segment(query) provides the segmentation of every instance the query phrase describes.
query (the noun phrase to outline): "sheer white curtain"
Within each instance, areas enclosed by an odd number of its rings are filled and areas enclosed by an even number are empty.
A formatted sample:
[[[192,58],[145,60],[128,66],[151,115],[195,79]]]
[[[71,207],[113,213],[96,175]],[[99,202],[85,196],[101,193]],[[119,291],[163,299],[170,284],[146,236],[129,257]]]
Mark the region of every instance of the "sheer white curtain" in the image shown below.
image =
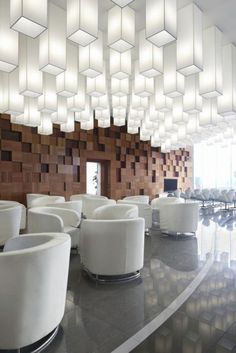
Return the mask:
[[[215,188],[224,189],[236,188],[236,145],[225,145],[227,146],[214,145],[198,144],[194,146],[194,188]]]

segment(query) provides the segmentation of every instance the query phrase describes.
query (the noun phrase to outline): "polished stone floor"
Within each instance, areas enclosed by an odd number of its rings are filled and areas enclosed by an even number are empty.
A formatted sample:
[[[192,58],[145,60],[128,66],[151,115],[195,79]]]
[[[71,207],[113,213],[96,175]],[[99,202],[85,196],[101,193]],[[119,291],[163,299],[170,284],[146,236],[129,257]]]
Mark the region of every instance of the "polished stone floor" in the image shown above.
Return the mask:
[[[215,239],[215,231],[216,223],[211,220],[204,221],[200,220],[197,237],[187,240],[177,240],[167,237],[162,237],[158,230],[152,229],[151,236],[145,238],[145,265],[143,269],[141,278],[132,282],[124,284],[97,284],[88,279],[86,275],[81,270],[79,255],[71,255],[71,260],[66,308],[66,312],[61,325],[59,333],[54,341],[44,352],[49,353],[110,353],[156,318],[187,289],[206,264],[210,256]],[[145,342],[143,347],[136,348],[143,352],[156,352],[152,349],[146,350],[150,343]],[[169,320],[168,325],[163,327],[163,335],[171,330]],[[179,315],[187,315],[182,307]],[[197,318],[191,318],[193,327]],[[126,347],[123,352],[128,351]],[[168,347],[168,343],[163,343]],[[190,353],[193,351],[185,351]]]
[[[207,209],[201,218],[199,227],[206,233],[205,227],[215,226],[214,241],[213,249],[214,255],[214,261],[208,273],[200,285],[181,307],[162,325],[142,343],[131,352],[136,353],[223,353],[236,352],[236,233],[235,229],[236,215],[232,212],[208,212]]]

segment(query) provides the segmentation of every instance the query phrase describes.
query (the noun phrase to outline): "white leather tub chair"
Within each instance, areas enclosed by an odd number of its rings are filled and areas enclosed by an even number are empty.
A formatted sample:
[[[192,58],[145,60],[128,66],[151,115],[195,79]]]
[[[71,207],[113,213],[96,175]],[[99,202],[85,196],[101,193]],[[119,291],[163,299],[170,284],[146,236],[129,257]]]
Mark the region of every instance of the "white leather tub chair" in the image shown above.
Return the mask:
[[[49,342],[56,333],[57,328],[63,317],[65,308],[70,250],[70,237],[66,234],[48,234],[29,234],[15,238],[10,239],[6,244],[4,248],[4,252],[0,254],[0,328],[0,349],[4,351],[7,350],[16,350],[35,343],[40,340],[46,337]],[[39,341],[42,347],[47,341]],[[36,345],[34,349],[40,347]]]

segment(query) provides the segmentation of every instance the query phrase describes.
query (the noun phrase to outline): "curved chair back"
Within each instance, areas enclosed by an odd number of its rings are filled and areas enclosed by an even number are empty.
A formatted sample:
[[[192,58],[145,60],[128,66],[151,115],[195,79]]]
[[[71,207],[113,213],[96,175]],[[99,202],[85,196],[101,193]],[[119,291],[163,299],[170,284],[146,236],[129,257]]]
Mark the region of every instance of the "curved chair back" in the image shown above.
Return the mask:
[[[4,200],[0,200],[0,209],[4,209],[7,206],[21,206],[21,218],[20,229],[22,229],[22,230],[26,228],[26,207],[22,204],[16,201]]]
[[[79,231],[78,226],[80,225],[81,217],[78,212],[72,209],[59,208],[55,207],[47,207],[49,206],[41,207],[34,207],[28,210],[28,232],[32,233],[49,232],[59,232],[68,233],[71,237],[71,243],[73,248],[78,248],[79,244]]]
[[[62,202],[57,202],[55,206],[55,203],[49,204],[48,203],[47,207],[54,207],[59,208],[68,209],[76,211],[79,215],[81,218],[82,208],[82,200],[76,200],[72,201],[68,201]]]
[[[141,202],[139,203],[149,204],[149,196],[145,195],[134,195],[136,196],[132,196],[124,197],[123,200],[132,201]]]
[[[7,206],[7,204],[4,208],[0,207],[0,245],[3,245],[8,239],[19,236],[20,230],[21,219],[22,207],[19,205],[11,205]]]
[[[92,274],[103,275],[121,275],[131,273],[139,270],[143,267],[144,255],[144,221],[141,217],[136,219],[114,220],[96,220],[90,219],[82,221],[81,230],[81,237],[80,248],[81,260],[85,268],[89,270]]]
[[[83,198],[90,197],[88,198],[103,199],[108,199],[108,197],[100,195],[84,194],[74,194],[76,195],[71,195],[70,198],[71,201],[78,200],[83,200]]]
[[[99,207],[94,210],[92,215],[92,219],[108,220],[115,219],[129,219],[138,218],[138,207],[135,205],[121,204],[117,204],[115,205],[106,205]]]
[[[27,193],[26,196],[26,200],[27,208],[31,208],[32,206],[31,207],[32,201],[33,201],[38,198],[40,197],[49,196],[45,194],[31,193]]]
[[[65,202],[65,198],[62,196],[57,196],[45,195],[47,196],[40,197],[35,199],[31,201],[31,208],[36,207],[46,206],[50,204],[53,204]]]
[[[145,222],[145,227],[146,231],[147,229],[152,227],[152,209],[150,205],[142,202],[140,202],[129,200],[118,200],[117,203],[119,204],[123,204],[136,205],[138,208],[138,216],[144,218]]]
[[[82,201],[82,209],[83,213],[86,217],[87,218],[92,218],[93,213],[95,209],[101,206],[106,205],[115,205],[116,203],[116,201],[111,199],[99,199],[87,197],[85,197]]]
[[[66,296],[69,265],[70,247],[70,237],[66,234],[52,234],[30,234],[9,240],[5,245],[4,252],[0,254],[0,322],[0,349],[7,350],[20,348],[34,343],[46,336],[58,326],[61,321],[64,314]]]
[[[162,197],[160,198],[154,198],[151,202],[151,207],[154,209],[159,209],[163,206],[167,204],[178,203],[182,203],[185,201],[181,198],[177,197]]]
[[[194,202],[190,202],[188,203],[171,204],[163,206],[160,210],[160,228],[163,230],[167,230],[171,232],[177,232],[184,233],[193,232],[195,233],[197,229],[199,216],[199,207],[198,203]]]

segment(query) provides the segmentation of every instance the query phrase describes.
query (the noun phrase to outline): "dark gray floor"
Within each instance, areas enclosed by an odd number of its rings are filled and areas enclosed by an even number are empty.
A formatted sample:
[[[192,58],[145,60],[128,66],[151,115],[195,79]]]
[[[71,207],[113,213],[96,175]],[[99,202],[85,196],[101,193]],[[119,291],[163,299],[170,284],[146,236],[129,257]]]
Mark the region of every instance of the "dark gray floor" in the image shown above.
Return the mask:
[[[133,353],[225,353],[231,352],[236,353],[236,236],[235,225],[236,219],[234,214],[230,213],[215,213],[213,217],[210,215],[202,218],[203,224],[208,225],[213,221],[215,222],[214,249],[215,261],[208,274],[198,288],[179,310],[156,331],[133,351]]]
[[[45,352],[49,353],[109,353],[143,327],[160,313],[189,285],[205,262],[206,256],[201,254],[199,249],[200,239],[181,240],[177,241],[166,237],[162,238],[157,230],[151,230],[151,237],[145,237],[145,265],[142,271],[142,278],[129,283],[116,285],[107,284],[97,285],[86,277],[81,271],[79,255],[72,255],[71,259],[68,290],[66,312],[62,322],[59,334],[55,340]],[[198,236],[201,237],[201,231]],[[211,236],[209,240],[211,244]]]

